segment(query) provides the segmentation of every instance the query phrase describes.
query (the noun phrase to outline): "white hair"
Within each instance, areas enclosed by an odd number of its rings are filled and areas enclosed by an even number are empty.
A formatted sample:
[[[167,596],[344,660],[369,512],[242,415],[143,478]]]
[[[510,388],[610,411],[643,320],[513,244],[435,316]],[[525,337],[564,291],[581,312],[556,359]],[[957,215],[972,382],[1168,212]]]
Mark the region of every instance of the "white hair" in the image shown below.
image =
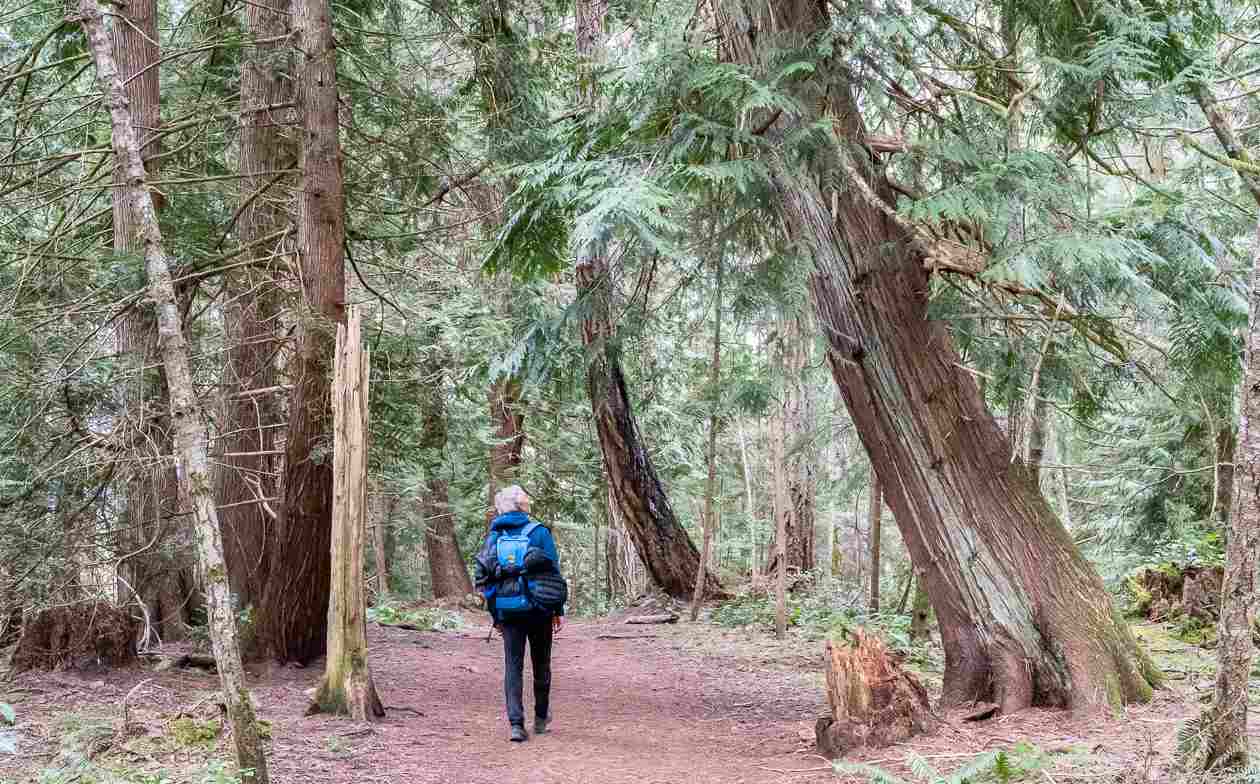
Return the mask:
[[[518,485],[510,485],[497,492],[494,498],[494,506],[498,514],[505,514],[520,510],[519,502],[527,496],[526,492]]]

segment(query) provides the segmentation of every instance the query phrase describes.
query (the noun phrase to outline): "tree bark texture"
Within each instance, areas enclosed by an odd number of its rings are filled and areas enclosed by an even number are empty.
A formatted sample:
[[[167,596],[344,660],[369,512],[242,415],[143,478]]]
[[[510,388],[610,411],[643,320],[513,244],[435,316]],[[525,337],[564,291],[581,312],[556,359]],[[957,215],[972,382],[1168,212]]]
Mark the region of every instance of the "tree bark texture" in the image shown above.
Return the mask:
[[[274,565],[266,586],[260,630],[270,655],[277,661],[307,663],[324,652],[328,602],[333,468],[329,378],[336,326],[344,323],[345,277],[344,262],[345,208],[339,135],[335,45],[330,0],[293,0],[295,45],[303,54],[299,70],[297,96],[302,132],[301,156],[302,182],[298,202],[298,243],[303,301],[298,321],[297,351],[291,362],[291,390],[283,483],[284,502],[277,524]]]
[[[1082,707],[1116,705],[1148,699],[1160,676],[1111,604],[1105,588],[1021,466],[1012,463],[1010,447],[981,398],[944,325],[928,319],[928,269],[941,252],[893,211],[894,193],[873,167],[844,61],[824,58],[792,85],[804,114],[777,117],[770,139],[825,117],[839,136],[839,145],[821,158],[812,174],[782,155],[770,164],[787,230],[808,244],[814,263],[811,291],[832,372],[886,495],[903,538],[937,612],[946,656],[943,703],[949,705],[975,700],[997,702],[1007,713],[1032,705]],[[803,0],[777,3],[772,14],[755,5],[749,14],[731,2],[723,31],[725,46],[737,61],[768,68],[774,51],[794,50],[830,27],[826,7]]]
[[[873,614],[880,611],[881,539],[883,496],[881,485],[874,469],[872,467],[869,496],[869,525],[868,529],[870,565],[870,588],[868,608]]]
[[[1246,353],[1233,484],[1236,489],[1230,516],[1225,568],[1217,632],[1217,667],[1212,704],[1202,714],[1197,742],[1188,750],[1180,763],[1191,770],[1209,770],[1246,766],[1249,754],[1247,729],[1249,680],[1254,652],[1252,639],[1258,606],[1255,577],[1260,549],[1260,224],[1258,220],[1254,245],[1250,295],[1250,313],[1246,337]]]
[[[443,472],[448,435],[448,423],[445,394],[445,368],[451,358],[445,354],[436,335],[428,350],[428,356],[422,368],[423,379],[420,389],[422,416],[420,443],[425,474],[425,485],[420,504],[433,594],[434,598],[463,597],[473,592],[472,582],[456,534],[455,520],[450,508],[448,482]]]
[[[116,160],[124,163],[126,196],[141,243],[148,284],[147,293],[156,311],[160,353],[168,380],[170,415],[173,427],[180,490],[192,512],[194,536],[209,607],[210,633],[235,747],[238,770],[252,770],[252,781],[263,784],[269,780],[265,758],[242,666],[214,496],[212,490],[205,416],[195,391],[171,270],[155,209],[147,185],[140,145],[132,124],[124,82],[114,62],[109,35],[104,26],[102,12],[95,0],[81,0],[78,12],[110,114],[112,146]]]
[[[587,387],[609,484],[624,525],[654,582],[665,592],[678,598],[691,596],[701,556],[677,518],[651,460],[634,417],[617,351],[611,313],[612,300],[611,270],[603,248],[585,250],[575,265],[578,294],[589,302],[589,313],[582,323],[582,339],[588,353]],[[601,58],[604,18],[608,9],[607,0],[577,0],[577,55],[589,64]],[[584,102],[593,105],[595,86],[589,70],[584,78]],[[724,595],[713,575],[706,576],[705,593],[710,596]]]
[[[243,6],[247,30],[254,42],[244,50],[241,68],[240,154],[239,167],[242,177],[235,223],[250,266],[225,272],[224,320],[227,349],[216,489],[230,579],[240,608],[255,607],[262,601],[266,578],[272,568],[275,519],[279,489],[275,477],[281,463],[274,453],[277,427],[282,424],[277,385],[279,295],[272,272],[282,266],[277,257],[291,252],[289,204],[292,198],[292,179],[270,173],[293,167],[297,157],[291,109],[279,107],[293,100],[291,57],[286,43],[277,40],[289,32],[289,0],[258,0]]]
[[[926,641],[930,634],[930,627],[931,605],[926,591],[923,586],[922,581],[916,576],[911,610],[912,614],[909,635],[912,641]]]
[[[712,397],[707,448],[707,471],[704,510],[701,555],[692,597],[689,619],[696,622],[703,597],[708,565],[711,559],[717,502],[717,436],[720,420],[721,323],[722,315],[722,284],[723,262],[720,249],[716,259],[714,319],[714,330],[711,365],[710,393]]]
[[[325,675],[316,692],[313,710],[348,715],[360,722],[386,715],[376,690],[368,661],[363,566],[367,511],[367,465],[369,422],[369,353],[361,344],[361,318],[357,309],[350,309],[346,325],[339,326],[337,332],[332,404],[334,421],[334,482],[333,523],[330,547],[331,571]]]
[[[166,395],[165,378],[158,355],[156,324],[152,311],[143,303],[122,316],[116,329],[120,351],[129,358],[132,374],[128,388],[128,407],[137,425],[131,443],[136,461],[126,484],[127,524],[120,536],[120,549],[127,558],[118,565],[127,584],[122,590],[143,604],[153,631],[164,641],[182,639],[189,595],[180,590],[194,582],[187,573],[187,557],[173,533],[179,515],[177,480],[165,457],[171,450],[170,422],[164,410]],[[118,21],[111,32],[113,57],[125,87],[135,133],[147,174],[152,174],[150,160],[160,149],[154,138],[160,126],[159,50],[156,0],[138,0],[116,10]],[[143,251],[141,233],[126,183],[126,163],[115,158],[112,193],[113,246],[116,253],[138,255]],[[155,210],[161,210],[161,193],[151,192]]]
[[[799,574],[815,567],[815,534],[817,457],[811,445],[814,420],[812,403],[805,374],[810,362],[811,339],[802,315],[789,315],[781,321],[778,345],[778,358],[783,371],[784,387],[782,405],[774,415],[783,419],[784,452],[782,460],[774,463],[773,470],[781,473],[785,492],[782,504],[776,501],[774,515],[785,517],[783,527],[787,531],[786,554],[789,571]],[[771,574],[776,568],[777,548],[773,546],[766,572]]]

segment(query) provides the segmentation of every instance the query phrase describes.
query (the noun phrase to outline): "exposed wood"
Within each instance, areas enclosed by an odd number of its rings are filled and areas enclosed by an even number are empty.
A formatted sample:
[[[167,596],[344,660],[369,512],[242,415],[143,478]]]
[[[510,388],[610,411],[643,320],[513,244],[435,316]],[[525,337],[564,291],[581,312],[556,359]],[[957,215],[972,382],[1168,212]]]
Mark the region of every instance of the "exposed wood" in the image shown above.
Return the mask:
[[[632,616],[623,621],[623,623],[633,625],[645,625],[668,624],[676,623],[679,619],[679,615],[675,613],[666,613],[647,615]]]
[[[141,238],[150,299],[156,310],[160,350],[167,379],[181,494],[191,509],[197,549],[209,610],[210,634],[232,732],[238,769],[252,769],[254,784],[266,784],[269,780],[266,761],[241,663],[236,626],[212,485],[206,436],[206,418],[196,395],[171,272],[172,264],[166,252],[153,201],[149,193],[139,145],[130,116],[125,88],[113,59],[108,33],[97,0],[82,0],[77,10],[97,69],[98,81],[110,113],[112,146],[117,159],[125,163],[125,188]]]
[[[902,742],[915,735],[931,731],[938,723],[932,714],[926,690],[914,675],[903,669],[883,643],[876,637],[856,628],[851,642],[841,643],[828,641],[825,646],[827,697],[831,715],[818,721],[815,730],[816,743],[820,754],[833,758],[858,749],[883,747]]]
[[[346,325],[338,327],[333,381],[334,453],[334,490],[327,656],[324,676],[317,690],[311,711],[350,715],[354,720],[365,721],[386,715],[376,690],[369,665],[366,632],[366,609],[363,568],[367,515],[370,355],[361,343],[361,318],[358,309],[351,307]]]

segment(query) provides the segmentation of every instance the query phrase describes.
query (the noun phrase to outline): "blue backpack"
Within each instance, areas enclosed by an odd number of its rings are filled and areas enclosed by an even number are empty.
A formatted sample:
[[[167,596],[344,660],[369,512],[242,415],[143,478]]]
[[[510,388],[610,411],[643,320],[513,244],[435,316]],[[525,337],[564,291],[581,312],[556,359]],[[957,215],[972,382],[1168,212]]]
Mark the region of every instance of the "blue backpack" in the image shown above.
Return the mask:
[[[525,556],[529,548],[530,533],[542,524],[532,520],[517,533],[511,534],[500,533],[496,540],[496,552],[497,564],[501,573],[506,576],[493,591],[495,613],[498,618],[509,620],[530,614],[538,608],[531,597],[527,579],[523,573]]]

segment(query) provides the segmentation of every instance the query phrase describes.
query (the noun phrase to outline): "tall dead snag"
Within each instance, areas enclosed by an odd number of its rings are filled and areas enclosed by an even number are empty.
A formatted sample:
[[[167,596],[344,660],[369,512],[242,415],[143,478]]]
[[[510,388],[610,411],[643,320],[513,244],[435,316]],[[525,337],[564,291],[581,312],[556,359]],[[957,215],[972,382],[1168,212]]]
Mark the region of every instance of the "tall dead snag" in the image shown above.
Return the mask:
[[[293,387],[290,398],[283,484],[284,500],[276,529],[275,556],[260,610],[259,632],[271,656],[278,661],[309,662],[324,652],[328,602],[332,493],[331,427],[329,379],[337,325],[344,323],[345,275],[344,263],[345,203],[339,135],[335,44],[330,0],[293,0],[293,17],[296,46],[302,53],[297,82],[297,100],[302,129],[301,163],[302,181],[298,203],[298,236],[303,304],[298,320],[297,350],[289,368]]]
[[[242,49],[240,72],[241,97],[238,212],[235,226],[248,265],[224,272],[225,300],[223,315],[227,353],[216,488],[230,579],[240,607],[259,607],[267,578],[272,569],[278,485],[273,477],[280,467],[276,436],[281,417],[276,355],[279,347],[279,294],[272,275],[283,266],[280,256],[292,253],[289,211],[294,177],[275,173],[294,167],[297,154],[291,109],[283,107],[293,101],[292,58],[286,36],[289,31],[289,0],[253,0],[242,6],[251,45]]]
[[[876,637],[855,628],[851,644],[827,641],[825,649],[827,697],[831,715],[819,719],[815,726],[816,744],[821,754],[833,758],[857,749],[888,746],[933,729],[937,723],[932,714],[926,689],[912,674],[902,669],[886,646]]]
[[[156,308],[160,352],[167,377],[180,492],[191,509],[197,551],[209,607],[210,633],[234,740],[238,768],[241,772],[252,771],[252,782],[264,784],[269,780],[265,757],[257,729],[250,693],[245,683],[209,465],[205,415],[195,392],[171,271],[154,205],[148,190],[140,147],[132,125],[124,83],[115,64],[103,17],[96,0],[80,0],[77,19],[82,24],[110,114],[114,156],[125,164],[126,177],[124,187],[141,240],[148,283],[147,294]]]
[[[799,111],[776,114],[765,136],[776,141],[825,124],[836,132],[838,144],[803,161],[780,147],[768,162],[787,231],[812,254],[811,292],[833,375],[877,474],[902,536],[936,610],[946,657],[943,696],[945,705],[974,701],[995,702],[1008,712],[1031,706],[1095,707],[1147,700],[1161,677],[1115,610],[1101,580],[1019,464],[1012,462],[1010,446],[985,405],[944,324],[928,318],[929,272],[949,252],[897,214],[895,193],[873,159],[842,47],[826,46],[828,52],[786,86],[794,92]],[[776,74],[800,51],[820,51],[814,40],[830,29],[829,6],[806,0],[766,4],[727,0],[721,31],[726,56],[761,73]]]
[[[1218,623],[1217,668],[1212,705],[1198,718],[1198,734],[1180,750],[1180,764],[1191,771],[1247,766],[1249,751],[1247,728],[1249,678],[1254,654],[1252,635],[1259,605],[1254,578],[1260,557],[1260,222],[1259,218],[1253,248],[1249,314],[1237,444],[1234,448],[1235,464],[1231,479],[1234,492]],[[1194,87],[1196,99],[1246,187],[1260,206],[1260,173],[1218,105],[1207,83],[1199,82]]]
[[[612,317],[610,269],[605,248],[597,247],[583,250],[576,264],[577,293],[590,304],[582,325],[582,339],[588,353],[587,387],[610,488],[622,521],[655,584],[674,597],[690,597],[701,558],[695,546],[678,521],[650,457],[634,416],[618,354]],[[593,64],[601,55],[607,0],[577,0],[577,49],[579,59]],[[705,580],[705,595],[723,596],[720,584],[711,574]],[[584,81],[590,91],[583,99],[593,104],[594,78],[589,72]]]
[[[332,395],[334,426],[334,492],[331,549],[331,591],[328,614],[327,656],[324,676],[310,711],[346,714],[361,722],[386,715],[374,685],[368,661],[363,563],[367,510],[367,474],[370,354],[361,345],[361,319],[357,309],[351,307],[346,325],[338,326]]]

